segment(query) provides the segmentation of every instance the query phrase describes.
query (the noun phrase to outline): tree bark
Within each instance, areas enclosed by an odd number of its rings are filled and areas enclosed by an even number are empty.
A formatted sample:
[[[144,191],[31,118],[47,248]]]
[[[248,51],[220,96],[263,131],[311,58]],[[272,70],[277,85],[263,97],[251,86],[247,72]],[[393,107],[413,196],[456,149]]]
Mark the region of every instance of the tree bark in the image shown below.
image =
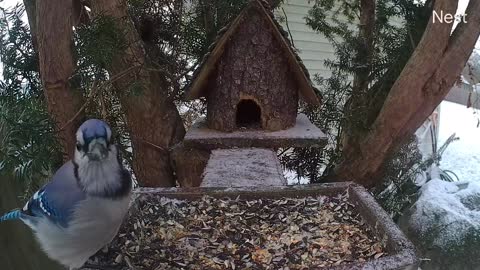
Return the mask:
[[[34,0],[25,0],[23,1],[25,8],[25,10],[27,14],[28,24],[29,22],[30,31],[32,38],[32,43],[34,47],[35,52],[39,53],[38,52],[38,47],[36,34],[37,32],[36,9],[36,1]]]
[[[355,116],[359,113],[364,114],[367,107],[367,93],[370,81],[369,78],[371,72],[374,49],[373,39],[374,37],[375,23],[376,19],[375,14],[376,4],[375,0],[360,0],[360,10],[359,33],[358,32],[359,41],[357,45],[355,60],[356,70],[354,76],[352,91],[352,95],[346,104],[345,111],[349,112],[346,117],[342,134],[342,148],[353,148],[358,149],[361,138],[365,132],[368,120],[361,121]]]
[[[57,135],[60,142],[63,148],[64,160],[72,159],[75,147],[75,133],[83,117],[78,117],[72,121],[70,121],[82,106],[83,102],[82,93],[78,90],[70,88],[69,79],[74,72],[75,62],[73,54],[73,49],[72,12],[73,4],[72,0],[50,0],[48,1],[36,1],[35,9],[30,4],[27,10],[27,15],[31,23],[31,27],[34,41],[37,43],[38,50],[40,75],[47,103],[48,110],[56,125]],[[31,11],[36,9],[35,13]],[[34,18],[30,17],[35,14]]]
[[[367,135],[361,142],[360,149],[345,149],[343,153],[343,161],[335,168],[335,174],[331,179],[340,181],[351,180],[355,181],[366,186],[373,186],[381,181],[383,163],[388,155],[400,144],[414,132],[433,111],[448,93],[463,68],[477,41],[480,34],[480,1],[470,1],[466,11],[467,17],[467,23],[460,23],[451,36],[452,24],[434,22],[431,17],[421,41],[415,50],[412,56],[393,86],[379,114]],[[457,7],[457,1],[443,0],[436,0],[434,9],[438,14],[442,9],[444,14],[449,13],[455,14]]]
[[[359,35],[360,41],[357,48],[357,54],[356,59],[357,71],[356,71],[353,84],[354,92],[366,92],[369,80],[368,80],[371,70],[373,51],[374,53],[373,39],[375,27],[375,13],[376,5],[375,0],[360,0],[360,14]]]
[[[201,184],[203,179],[202,174],[207,165],[208,161],[210,157],[210,151],[208,150],[193,148],[184,146],[183,143],[179,143],[173,148],[172,153],[173,166],[175,170],[177,178],[177,181],[180,187],[199,187]]]
[[[118,80],[114,84],[120,98],[121,104],[126,114],[127,122],[133,145],[133,168],[139,183],[143,186],[175,186],[175,181],[169,155],[169,148],[180,141],[186,132],[179,114],[168,91],[168,83],[162,73],[151,68],[142,42],[127,11],[127,6],[125,0],[94,0],[92,4],[93,16],[105,15],[117,19],[117,26],[124,31],[126,41],[129,46],[122,54],[115,57],[111,66],[107,68],[112,77],[132,67],[138,67],[136,72],[132,72]],[[133,93],[131,88],[136,85],[141,87],[140,93]]]

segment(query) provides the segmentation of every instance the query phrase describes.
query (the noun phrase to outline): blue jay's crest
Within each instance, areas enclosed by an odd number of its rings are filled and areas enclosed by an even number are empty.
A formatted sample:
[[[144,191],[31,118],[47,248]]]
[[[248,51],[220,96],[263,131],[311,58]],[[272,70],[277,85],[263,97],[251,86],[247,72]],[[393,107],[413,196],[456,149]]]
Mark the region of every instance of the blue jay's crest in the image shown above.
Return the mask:
[[[81,135],[83,140],[80,140],[82,144],[87,144],[92,140],[96,138],[104,138],[108,143],[111,139],[111,130],[109,126],[103,121],[98,119],[90,119],[86,121],[79,127],[77,134],[77,139],[79,139],[78,136]]]

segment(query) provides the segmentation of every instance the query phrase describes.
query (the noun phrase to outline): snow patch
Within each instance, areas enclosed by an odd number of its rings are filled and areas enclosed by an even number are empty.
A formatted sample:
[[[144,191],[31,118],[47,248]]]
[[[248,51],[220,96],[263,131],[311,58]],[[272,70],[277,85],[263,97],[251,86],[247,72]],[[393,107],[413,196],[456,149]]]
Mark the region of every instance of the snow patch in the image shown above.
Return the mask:
[[[433,242],[435,246],[446,248],[450,246],[460,244],[464,242],[466,233],[471,233],[472,229],[476,231],[480,231],[480,182],[448,182],[437,179],[434,179],[425,184],[421,189],[421,194],[418,200],[413,207],[414,210],[409,222],[412,229],[418,232],[422,237],[429,235],[434,238]]]
[[[308,184],[310,183],[309,179],[308,179],[304,177],[299,177],[297,173],[296,172],[291,170],[285,169],[283,173],[285,178],[286,178],[288,186],[289,185],[297,185]]]
[[[477,125],[479,118],[471,108],[466,108],[465,106],[445,101],[441,103],[440,112],[439,139],[438,141],[440,146],[451,134],[455,133],[460,139],[450,144],[442,156],[440,163],[440,168],[444,170],[450,170],[457,174],[460,180],[465,181],[480,181],[480,151],[480,129]]]

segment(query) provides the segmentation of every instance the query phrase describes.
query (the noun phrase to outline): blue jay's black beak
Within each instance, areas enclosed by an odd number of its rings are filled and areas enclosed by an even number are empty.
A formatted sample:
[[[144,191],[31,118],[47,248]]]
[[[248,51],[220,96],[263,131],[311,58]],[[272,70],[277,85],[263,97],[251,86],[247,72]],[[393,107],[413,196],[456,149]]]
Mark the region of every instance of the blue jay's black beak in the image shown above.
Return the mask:
[[[88,158],[92,161],[99,161],[105,159],[108,155],[108,148],[105,139],[101,138],[96,138],[90,142],[88,151],[86,154]]]

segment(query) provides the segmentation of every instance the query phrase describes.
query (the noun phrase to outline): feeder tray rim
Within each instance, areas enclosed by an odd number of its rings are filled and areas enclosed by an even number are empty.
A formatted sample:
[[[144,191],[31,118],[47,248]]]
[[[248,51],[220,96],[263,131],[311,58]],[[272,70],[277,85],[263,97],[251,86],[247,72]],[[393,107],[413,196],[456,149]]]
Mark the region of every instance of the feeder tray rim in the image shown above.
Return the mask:
[[[362,217],[378,237],[387,241],[386,247],[389,255],[374,260],[363,262],[354,262],[347,265],[341,265],[323,269],[337,270],[358,269],[370,270],[379,269],[406,269],[418,269],[419,261],[414,245],[410,242],[404,234],[364,187],[352,182],[335,182],[318,184],[287,186],[236,187],[205,187],[183,188],[169,187],[171,188],[139,188],[134,191],[136,200],[143,197],[147,200],[149,196],[160,196],[182,200],[195,200],[207,196],[218,198],[239,198],[244,199],[294,197],[298,198],[322,195],[333,196],[347,190],[350,203],[354,203],[357,210]]]

